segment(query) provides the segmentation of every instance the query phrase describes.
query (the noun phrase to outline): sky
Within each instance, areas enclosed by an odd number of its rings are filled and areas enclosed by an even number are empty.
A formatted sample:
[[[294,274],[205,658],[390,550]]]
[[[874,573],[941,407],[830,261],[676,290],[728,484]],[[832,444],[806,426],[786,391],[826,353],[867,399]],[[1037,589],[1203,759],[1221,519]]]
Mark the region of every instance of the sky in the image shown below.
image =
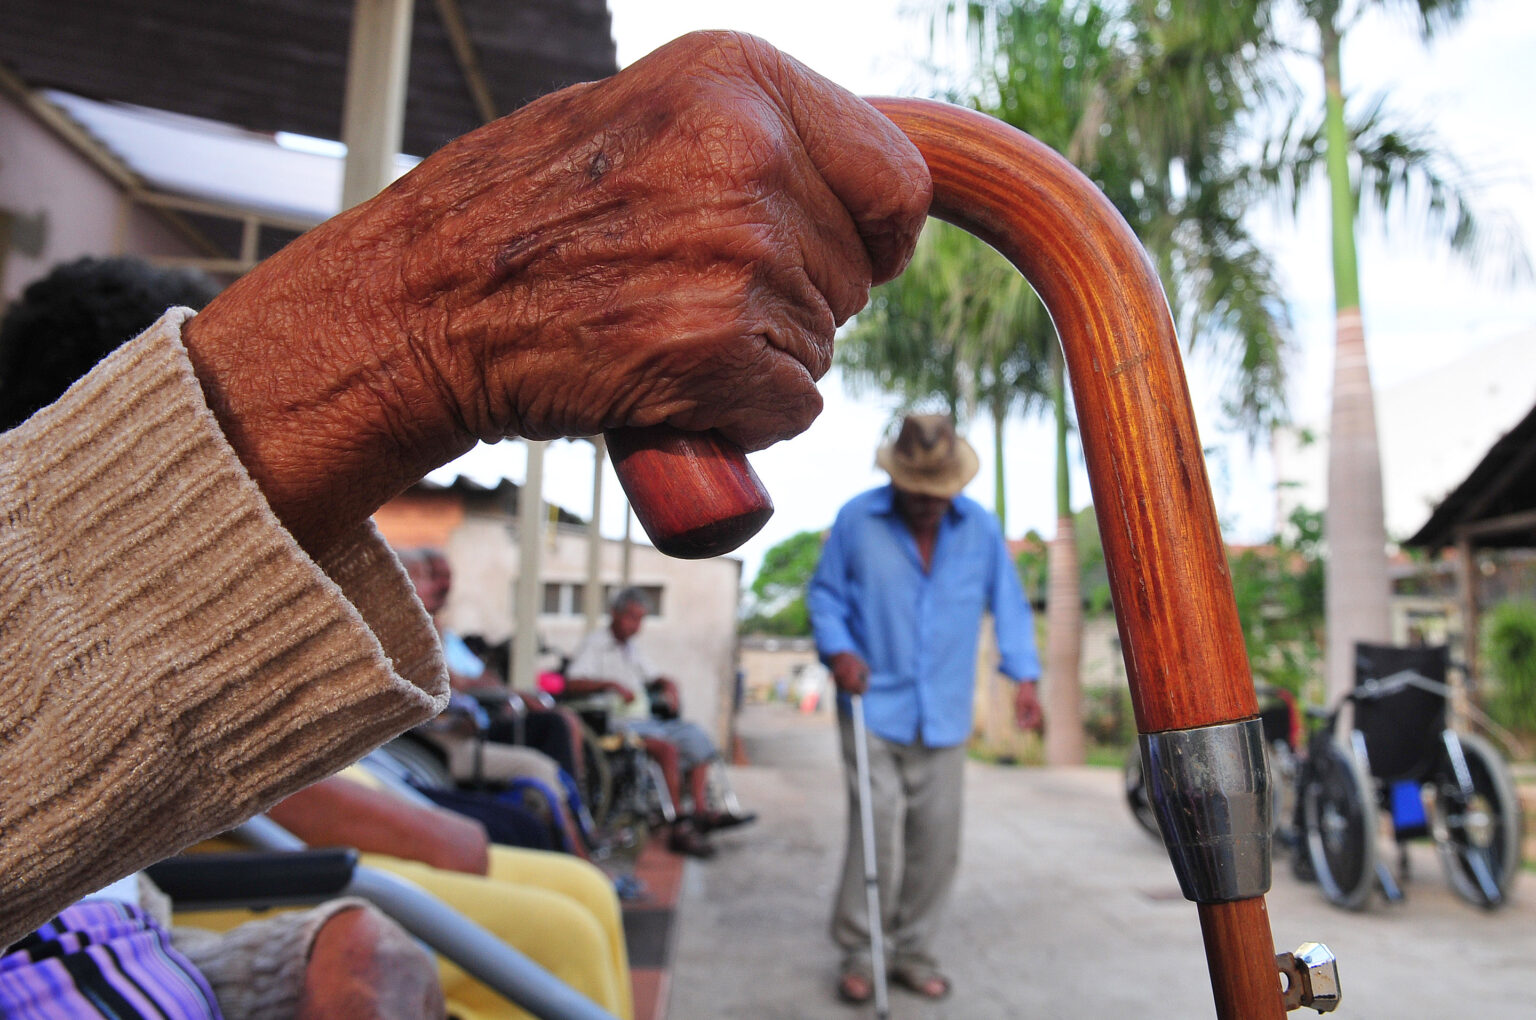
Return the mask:
[[[1468,18],[1424,49],[1407,19],[1373,16],[1352,33],[1344,55],[1345,89],[1358,99],[1385,92],[1393,107],[1432,127],[1481,182],[1482,207],[1508,212],[1529,251],[1536,254],[1536,5],[1527,0],[1474,0]],[[1490,271],[1470,272],[1401,220],[1365,224],[1360,233],[1363,304],[1370,361],[1377,389],[1424,378],[1461,356],[1536,328],[1536,283],[1505,284]],[[928,95],[928,31],[922,17],[902,14],[909,0],[777,0],[772,5],[731,0],[608,0],[621,67],[670,39],[696,28],[732,28],[756,33],[857,94]],[[886,478],[873,467],[873,453],[892,417],[893,402],[876,394],[849,394],[834,371],[821,384],[826,409],[806,434],[751,456],[753,465],[776,500],[777,513],[738,553],[750,581],[766,549],[799,531],[825,529],[843,501]],[[1294,221],[1276,210],[1254,209],[1252,227],[1282,268],[1295,327],[1289,406],[1297,423],[1325,423],[1331,365],[1332,297],[1325,203],[1311,195]],[[1221,431],[1219,382],[1211,366],[1197,356],[1186,363],[1219,513],[1230,538],[1258,542],[1274,531],[1274,471],[1267,451]],[[1053,456],[1048,424],[1018,422],[1008,426],[1008,536],[1054,531]],[[546,452],[545,497],[583,516],[591,506],[592,447],[585,442],[555,442]],[[503,474],[518,481],[525,471],[522,444],[506,443],[478,449],[432,476],[443,480],[461,473],[488,482]],[[624,513],[610,469],[604,492],[603,532],[613,538],[624,533]],[[978,422],[966,432],[987,465],[993,448],[990,428]],[[966,493],[989,507],[994,499],[990,470],[984,469]],[[1085,476],[1079,466],[1074,479],[1074,505],[1090,502]]]

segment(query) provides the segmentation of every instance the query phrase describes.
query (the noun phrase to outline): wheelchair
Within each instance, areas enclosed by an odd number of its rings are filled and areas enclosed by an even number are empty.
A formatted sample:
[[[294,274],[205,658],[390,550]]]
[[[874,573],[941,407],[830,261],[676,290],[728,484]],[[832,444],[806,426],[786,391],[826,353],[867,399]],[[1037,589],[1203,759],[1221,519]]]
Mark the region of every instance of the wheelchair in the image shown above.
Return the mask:
[[[627,836],[642,838],[649,829],[678,822],[679,818],[695,813],[714,813],[732,817],[745,817],[722,762],[718,758],[706,764],[706,804],[693,804],[686,783],[683,790],[684,804],[675,803],[669,792],[662,767],[646,752],[642,739],[611,726],[613,699],[607,695],[588,695],[557,699],[575,711],[594,738],[587,743],[600,750],[606,759],[610,787],[598,824],[622,840]],[[648,691],[652,717],[675,718],[675,711],[658,689]]]
[[[1520,864],[1521,810],[1507,764],[1488,742],[1477,736],[1447,728],[1447,651],[1444,647],[1410,648],[1361,644],[1356,646],[1356,687],[1336,710],[1321,712],[1322,724],[1313,732],[1297,782],[1297,822],[1302,835],[1296,861],[1299,878],[1310,868],[1328,901],[1346,909],[1363,910],[1378,887],[1390,903],[1404,899],[1402,883],[1409,877],[1408,841],[1427,836],[1433,839],[1451,888],[1469,903],[1492,910],[1506,902]],[[1380,853],[1379,839],[1383,816],[1390,820],[1398,851],[1395,869]]]

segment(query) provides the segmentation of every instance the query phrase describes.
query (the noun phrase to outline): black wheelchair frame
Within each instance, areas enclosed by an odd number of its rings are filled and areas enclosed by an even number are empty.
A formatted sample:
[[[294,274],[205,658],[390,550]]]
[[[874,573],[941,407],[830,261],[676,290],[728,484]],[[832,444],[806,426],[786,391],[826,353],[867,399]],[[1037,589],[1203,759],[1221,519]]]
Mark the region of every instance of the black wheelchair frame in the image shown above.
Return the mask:
[[[1451,888],[1467,902],[1492,910],[1506,902],[1520,864],[1522,827],[1520,806],[1506,763],[1490,743],[1473,734],[1456,732],[1447,725],[1449,655],[1443,647],[1401,647],[1361,644],[1356,646],[1356,686],[1334,710],[1320,712],[1321,722],[1312,733],[1297,781],[1296,823],[1301,838],[1294,863],[1301,878],[1310,869],[1329,901],[1346,909],[1364,909],[1378,887],[1390,903],[1403,900],[1403,883],[1409,876],[1407,842],[1426,836],[1433,838]],[[1390,819],[1398,852],[1395,867],[1381,855],[1378,844],[1383,814]]]

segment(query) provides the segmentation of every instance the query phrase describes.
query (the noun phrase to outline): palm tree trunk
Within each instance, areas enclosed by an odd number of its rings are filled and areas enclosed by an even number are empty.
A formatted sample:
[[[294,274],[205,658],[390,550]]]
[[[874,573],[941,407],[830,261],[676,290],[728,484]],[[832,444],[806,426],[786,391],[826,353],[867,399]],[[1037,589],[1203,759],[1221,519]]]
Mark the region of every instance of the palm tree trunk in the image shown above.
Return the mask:
[[[994,509],[1001,529],[1006,537],[1007,523],[1007,505],[1005,483],[1004,429],[1006,417],[1006,407],[993,400],[989,405],[994,432],[994,484],[995,492]]]
[[[1325,534],[1329,552],[1326,571],[1327,691],[1330,705],[1354,685],[1353,651],[1356,641],[1384,642],[1390,639],[1390,584],[1387,571],[1384,507],[1379,444],[1361,314],[1354,229],[1356,205],[1349,167],[1349,144],[1345,125],[1339,35],[1331,15],[1318,17],[1326,93],[1327,166],[1332,202],[1333,261],[1336,304],[1336,331],[1329,441],[1328,494],[1325,510]]]
[[[1047,654],[1042,689],[1042,707],[1045,715],[1044,754],[1047,765],[1078,765],[1085,761],[1085,742],[1082,722],[1080,665],[1082,632],[1082,606],[1080,572],[1070,494],[1070,479],[1067,451],[1068,422],[1064,365],[1059,347],[1052,353],[1057,456],[1057,531],[1049,547],[1049,574],[1047,604]]]

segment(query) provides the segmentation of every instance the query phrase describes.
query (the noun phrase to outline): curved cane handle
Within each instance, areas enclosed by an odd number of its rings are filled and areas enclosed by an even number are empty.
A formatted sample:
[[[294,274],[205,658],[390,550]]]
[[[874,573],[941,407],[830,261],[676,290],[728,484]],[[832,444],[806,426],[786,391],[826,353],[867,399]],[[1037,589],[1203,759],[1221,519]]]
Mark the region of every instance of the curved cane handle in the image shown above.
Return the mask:
[[[931,214],[954,223],[995,247],[1021,271],[1045,302],[1059,335],[1067,361],[1139,730],[1143,733],[1195,730],[1251,719],[1258,714],[1221,538],[1171,316],[1158,278],[1143,248],[1103,193],[1061,156],[1023,133],[978,113],[922,100],[872,99],[915,143],[928,162],[935,186]],[[1280,1018],[1285,1014],[1263,894],[1230,902],[1198,904],[1218,1014],[1221,1018]]]
[[[1007,256],[1040,294],[1056,325],[1068,364],[1139,730],[1145,734],[1196,729],[1252,719],[1258,714],[1222,545],[1171,316],[1154,268],[1127,225],[1093,183],[1048,147],[991,117],[927,100],[870,100],[911,138],[928,161],[934,184],[932,214],[972,232]],[[745,541],[772,510],[740,451],[718,441],[706,449],[692,437],[670,433],[661,445],[675,452],[650,460],[651,437],[635,445],[619,472],[637,512],[659,549],[674,545],[675,504],[692,510],[719,496],[721,520],[753,522],[704,529],[710,539]],[[1199,906],[1220,1017],[1282,1017],[1284,1012],[1263,895]],[[708,472],[697,490],[685,479],[650,476],[651,465],[685,461]],[[708,556],[714,547],[688,538],[683,545]]]

